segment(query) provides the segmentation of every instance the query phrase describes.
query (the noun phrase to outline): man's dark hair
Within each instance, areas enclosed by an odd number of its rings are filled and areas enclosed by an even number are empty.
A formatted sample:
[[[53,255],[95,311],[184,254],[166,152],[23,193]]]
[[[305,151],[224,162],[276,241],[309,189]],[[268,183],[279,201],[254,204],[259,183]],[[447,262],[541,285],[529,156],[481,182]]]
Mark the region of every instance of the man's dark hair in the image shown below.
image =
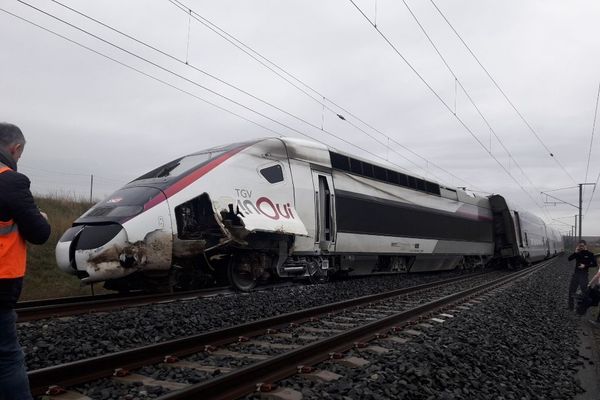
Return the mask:
[[[586,241],[582,239],[583,240],[579,240],[578,244],[580,244],[587,245]]]
[[[0,147],[6,147],[16,143],[25,144],[25,139],[23,134],[21,130],[15,125],[8,123],[0,122]]]

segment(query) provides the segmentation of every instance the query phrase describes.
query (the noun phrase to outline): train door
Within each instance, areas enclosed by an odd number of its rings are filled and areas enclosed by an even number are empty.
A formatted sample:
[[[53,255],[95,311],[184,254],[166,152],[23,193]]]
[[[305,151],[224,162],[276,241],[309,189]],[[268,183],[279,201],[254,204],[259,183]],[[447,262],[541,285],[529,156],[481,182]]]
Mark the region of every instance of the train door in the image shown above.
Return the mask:
[[[515,217],[517,233],[518,233],[518,238],[520,247],[523,247],[523,237],[521,227],[521,223],[520,219],[519,214],[516,210],[514,213]]]
[[[330,173],[312,170],[313,177],[315,210],[315,248],[325,252],[334,251],[335,247],[336,228],[335,209],[335,199],[333,181]]]

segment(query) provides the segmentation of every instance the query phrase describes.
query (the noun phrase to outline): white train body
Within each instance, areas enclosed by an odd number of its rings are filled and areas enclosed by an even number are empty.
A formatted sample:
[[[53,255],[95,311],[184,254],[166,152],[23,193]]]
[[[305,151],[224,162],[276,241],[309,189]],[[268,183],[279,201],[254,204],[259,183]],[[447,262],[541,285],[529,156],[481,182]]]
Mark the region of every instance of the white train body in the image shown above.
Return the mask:
[[[111,288],[122,289],[134,288],[149,282],[172,285],[182,288],[197,286],[227,276],[234,285],[242,289],[250,289],[257,280],[272,276],[285,277],[306,276],[322,278],[333,273],[365,273],[399,271],[445,270],[503,261],[513,264],[522,259],[533,261],[562,252],[562,241],[559,235],[534,215],[509,208],[501,196],[474,197],[461,190],[446,187],[337,152],[317,143],[291,138],[269,138],[199,152],[170,162],[129,183],[81,216],[58,242],[56,253],[59,267],[67,272],[76,274],[86,283],[106,281]]]

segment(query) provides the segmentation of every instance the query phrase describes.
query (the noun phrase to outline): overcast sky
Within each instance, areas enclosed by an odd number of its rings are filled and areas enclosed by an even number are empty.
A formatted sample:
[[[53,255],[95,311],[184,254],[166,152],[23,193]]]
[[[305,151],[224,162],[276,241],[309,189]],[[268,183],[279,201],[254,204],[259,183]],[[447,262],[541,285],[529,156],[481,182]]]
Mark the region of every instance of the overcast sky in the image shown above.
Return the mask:
[[[0,1],[0,118],[23,129],[29,143],[18,167],[31,178],[33,192],[89,197],[91,173],[94,177],[94,198],[102,198],[137,176],[173,158],[216,145],[269,136],[309,136],[350,154],[400,167],[443,184],[502,195],[567,232],[578,209],[568,205],[543,205],[547,198],[539,192],[567,188],[549,193],[576,206],[579,182],[597,182],[600,172],[598,132],[594,135],[589,171],[587,167],[600,77],[600,1],[512,0],[499,1],[476,0],[354,0],[370,21],[348,0],[280,1],[182,1],[193,16],[167,0],[121,1],[61,0],[63,4],[160,50],[162,54],[49,0],[26,0],[28,4],[102,38],[96,39],[17,0]],[[600,235],[600,188],[592,199],[592,185],[584,193],[584,235]],[[205,18],[286,71],[279,71],[265,60],[261,64],[195,19]],[[444,15],[532,129],[523,121],[444,19]],[[412,16],[409,7],[446,61],[447,67]],[[19,16],[66,37],[59,37],[5,12]],[[244,91],[247,95],[212,78],[208,74]],[[397,53],[371,23],[393,44]]]

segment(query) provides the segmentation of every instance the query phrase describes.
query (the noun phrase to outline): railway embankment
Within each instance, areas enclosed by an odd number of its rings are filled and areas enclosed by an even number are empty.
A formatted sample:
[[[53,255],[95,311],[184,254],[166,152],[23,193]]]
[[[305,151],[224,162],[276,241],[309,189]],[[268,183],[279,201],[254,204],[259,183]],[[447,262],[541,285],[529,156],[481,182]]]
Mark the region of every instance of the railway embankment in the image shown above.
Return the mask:
[[[581,400],[597,399],[598,341],[600,330],[587,322],[588,316],[580,317],[566,308],[566,294],[572,269],[563,258],[524,278],[474,299],[465,306],[457,305],[441,314],[431,315],[413,328],[391,331],[388,338],[376,338],[364,346],[343,352],[342,359],[361,361],[346,363],[333,359],[315,364],[316,369],[334,374],[332,381],[310,379],[297,374],[276,383],[306,399],[569,399]],[[29,363],[41,367],[134,347],[291,311],[416,283],[414,278],[388,276],[318,285],[282,288],[265,291],[151,305],[107,313],[84,315],[56,320],[38,321],[20,326]],[[78,387],[91,398],[117,399],[128,393],[127,398],[158,398],[177,389],[177,385],[189,385],[224,374],[237,365],[249,365],[261,359],[240,358],[236,351],[225,348],[181,359],[170,368],[147,366],[126,377],[108,379],[100,385]],[[271,352],[280,353],[311,340],[323,330],[324,319],[273,336],[277,344],[264,347],[260,339],[239,344],[239,352],[266,356]],[[334,325],[339,329],[356,322],[342,315]],[[165,381],[174,383],[171,388],[164,387]],[[132,383],[142,375],[144,382]],[[260,398],[257,393],[248,398]],[[205,365],[199,373],[199,364]],[[209,364],[217,367],[206,369]]]

